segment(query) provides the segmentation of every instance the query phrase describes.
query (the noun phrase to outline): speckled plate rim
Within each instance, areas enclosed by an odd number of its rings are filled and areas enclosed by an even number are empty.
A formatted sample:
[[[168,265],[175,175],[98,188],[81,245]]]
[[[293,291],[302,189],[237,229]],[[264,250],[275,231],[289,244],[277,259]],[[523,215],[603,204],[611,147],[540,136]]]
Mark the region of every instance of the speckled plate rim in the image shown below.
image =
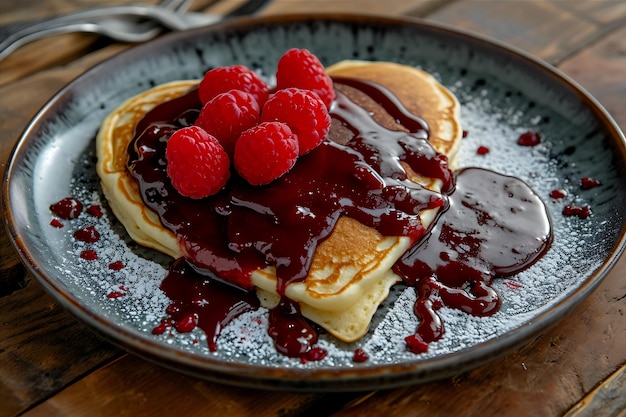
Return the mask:
[[[48,271],[42,269],[34,259],[31,247],[24,241],[13,211],[12,176],[25,151],[32,143],[31,133],[55,107],[72,95],[75,88],[88,77],[117,62],[133,59],[133,54],[158,49],[160,45],[174,43],[198,36],[203,33],[231,29],[245,31],[258,25],[268,25],[302,21],[327,20],[339,23],[346,22],[360,26],[375,25],[403,26],[416,31],[426,31],[458,39],[471,45],[509,56],[513,60],[526,66],[527,70],[537,73],[571,92],[589,108],[621,153],[621,160],[626,160],[626,139],[615,122],[598,101],[568,76],[528,53],[484,36],[423,20],[361,15],[320,14],[316,15],[298,15],[245,18],[191,31],[171,34],[124,52],[92,68],[62,89],[40,110],[27,127],[15,146],[4,176],[2,202],[6,228],[23,262],[46,290],[64,307],[114,343],[137,355],[174,370],[205,379],[248,387],[308,391],[339,391],[387,388],[428,381],[453,375],[489,362],[511,351],[558,321],[590,294],[600,283],[619,258],[626,244],[626,230],[623,225],[616,242],[606,259],[578,288],[547,311],[536,315],[527,323],[497,338],[454,353],[424,360],[418,359],[412,362],[340,369],[310,368],[271,368],[250,364],[223,362],[210,357],[201,357],[188,352],[164,349],[163,345],[137,335],[102,318],[72,294],[65,291]]]

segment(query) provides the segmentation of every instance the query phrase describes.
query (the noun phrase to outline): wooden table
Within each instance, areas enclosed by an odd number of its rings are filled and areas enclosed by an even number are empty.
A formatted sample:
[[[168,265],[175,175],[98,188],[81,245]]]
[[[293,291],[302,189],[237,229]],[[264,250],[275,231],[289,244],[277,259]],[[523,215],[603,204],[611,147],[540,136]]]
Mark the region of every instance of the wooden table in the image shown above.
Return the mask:
[[[182,376],[132,356],[101,339],[52,300],[21,264],[3,230],[0,234],[0,416],[58,416],[79,415],[222,416],[326,415],[347,416],[373,415],[400,416],[473,415],[558,416],[569,412],[573,415],[613,415],[626,409],[626,373],[621,368],[626,362],[626,260],[623,256],[598,289],[563,321],[517,351],[490,364],[455,377],[424,385],[374,392],[323,394],[299,394],[260,391],[219,385]],[[366,11],[379,14],[416,16],[485,34],[522,48],[557,66],[582,84],[608,109],[622,128],[626,127],[626,2],[620,0],[507,0],[276,0],[261,13],[272,14],[296,11]],[[22,48],[0,64],[0,168],[3,172],[13,145],[32,116],[61,87],[93,65],[128,47],[89,35],[75,34],[53,37]],[[103,0],[21,0],[0,5],[0,23],[60,13],[107,2]],[[193,9],[223,13],[240,1],[226,0],[212,7],[210,0],[196,0]],[[110,0],[109,4],[122,3],[126,0]]]

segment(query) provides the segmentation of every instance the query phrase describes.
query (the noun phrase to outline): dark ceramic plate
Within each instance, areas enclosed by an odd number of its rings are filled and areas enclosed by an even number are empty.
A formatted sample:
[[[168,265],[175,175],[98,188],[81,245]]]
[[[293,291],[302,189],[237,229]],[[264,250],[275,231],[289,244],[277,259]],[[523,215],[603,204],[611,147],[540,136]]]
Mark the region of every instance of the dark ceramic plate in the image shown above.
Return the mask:
[[[611,118],[594,99],[566,76],[527,54],[489,40],[426,22],[352,16],[296,16],[241,20],[169,36],[129,50],[81,75],[52,99],[25,130],[6,172],[3,195],[8,229],[26,265],[60,304],[121,347],[165,366],[203,378],[247,386],[301,390],[346,390],[386,388],[444,377],[483,364],[515,348],[562,317],[596,287],[623,250],[626,189],[624,136]],[[94,137],[103,118],[126,98],[165,81],[200,77],[210,67],[243,62],[271,77],[279,56],[290,47],[310,48],[327,65],[346,59],[385,60],[417,66],[432,73],[459,97],[467,137],[463,142],[459,166],[482,166],[526,180],[544,199],[553,218],[554,242],[549,252],[535,266],[512,278],[497,280],[496,287],[503,299],[502,309],[492,317],[478,318],[453,310],[441,309],[447,332],[442,340],[431,345],[427,354],[416,355],[406,351],[403,338],[414,331],[418,321],[411,312],[411,292],[395,291],[376,315],[371,331],[359,342],[348,346],[324,336],[319,344],[330,352],[325,360],[303,364],[276,353],[265,331],[266,313],[261,311],[245,315],[224,330],[215,353],[209,352],[203,333],[154,336],[150,333],[162,317],[168,301],[158,288],[169,259],[133,244],[107,207],[94,170]],[[50,204],[68,196],[77,196],[86,204],[102,204],[105,215],[99,219],[85,214],[61,228],[51,227]],[[80,244],[72,238],[72,230],[93,223],[103,236],[93,245]],[[560,214],[565,204],[590,205],[594,214],[585,220]],[[540,132],[543,144],[531,148],[516,146],[516,138],[528,129]],[[578,184],[584,176],[601,180],[601,186],[583,191]],[[366,363],[352,363],[352,354],[360,346],[371,355]],[[97,250],[97,261],[79,260],[79,253],[87,247]],[[568,197],[554,202],[548,195],[554,189],[566,189]],[[120,260],[126,265],[119,271],[109,269],[108,264]],[[479,156],[475,150],[482,145],[489,147],[490,153]],[[114,292],[124,293],[120,298],[107,297]]]

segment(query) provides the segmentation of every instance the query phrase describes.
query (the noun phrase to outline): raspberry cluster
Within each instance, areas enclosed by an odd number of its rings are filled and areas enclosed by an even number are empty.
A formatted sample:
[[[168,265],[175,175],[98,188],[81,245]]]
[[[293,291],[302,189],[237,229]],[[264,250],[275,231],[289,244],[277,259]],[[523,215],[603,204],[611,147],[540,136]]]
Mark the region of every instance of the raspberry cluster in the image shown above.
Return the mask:
[[[291,170],[299,157],[315,149],[326,138],[331,122],[328,110],[335,97],[332,81],[317,57],[307,50],[294,48],[287,51],[279,60],[276,75],[276,88],[272,90],[255,72],[242,65],[219,67],[208,71],[200,82],[198,93],[203,106],[194,125],[177,130],[168,141],[166,152],[167,172],[173,185],[182,195],[197,199],[215,194],[226,184],[231,174],[231,168],[252,185],[268,184]]]

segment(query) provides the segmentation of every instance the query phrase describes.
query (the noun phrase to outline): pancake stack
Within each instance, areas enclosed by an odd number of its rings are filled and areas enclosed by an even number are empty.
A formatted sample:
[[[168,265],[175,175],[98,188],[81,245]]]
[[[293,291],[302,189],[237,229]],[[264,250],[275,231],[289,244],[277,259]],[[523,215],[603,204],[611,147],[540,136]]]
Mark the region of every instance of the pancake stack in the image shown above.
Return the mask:
[[[388,295],[390,288],[400,279],[390,269],[412,243],[407,236],[385,236],[353,219],[343,216],[338,221],[332,233],[316,249],[307,278],[303,281],[289,284],[285,292],[286,296],[299,303],[302,314],[342,341],[351,342],[357,340],[367,332],[373,315],[380,304]],[[97,137],[97,169],[104,193],[115,215],[136,242],[176,258],[186,255],[174,234],[162,226],[157,215],[143,204],[136,182],[127,169],[128,156],[127,149],[134,136],[136,124],[156,105],[182,95],[196,85],[198,81],[177,81],[155,87],[128,100],[112,112],[104,121]],[[355,61],[345,61],[327,68],[328,75],[365,79],[381,85],[390,91],[413,113],[426,120],[430,129],[430,142],[436,150],[454,160],[460,146],[461,132],[458,102],[454,96],[430,75],[415,68],[396,64]],[[252,272],[251,280],[264,307],[272,308],[280,299],[276,289],[277,281],[274,266]],[[358,104],[370,111],[376,121],[389,129],[404,130],[383,108],[370,98],[349,87],[341,86],[341,92]],[[442,190],[440,181],[418,175],[409,170],[410,179],[435,192]],[[436,217],[435,209],[419,213],[422,224],[426,229]],[[331,127],[330,138],[336,127]]]

